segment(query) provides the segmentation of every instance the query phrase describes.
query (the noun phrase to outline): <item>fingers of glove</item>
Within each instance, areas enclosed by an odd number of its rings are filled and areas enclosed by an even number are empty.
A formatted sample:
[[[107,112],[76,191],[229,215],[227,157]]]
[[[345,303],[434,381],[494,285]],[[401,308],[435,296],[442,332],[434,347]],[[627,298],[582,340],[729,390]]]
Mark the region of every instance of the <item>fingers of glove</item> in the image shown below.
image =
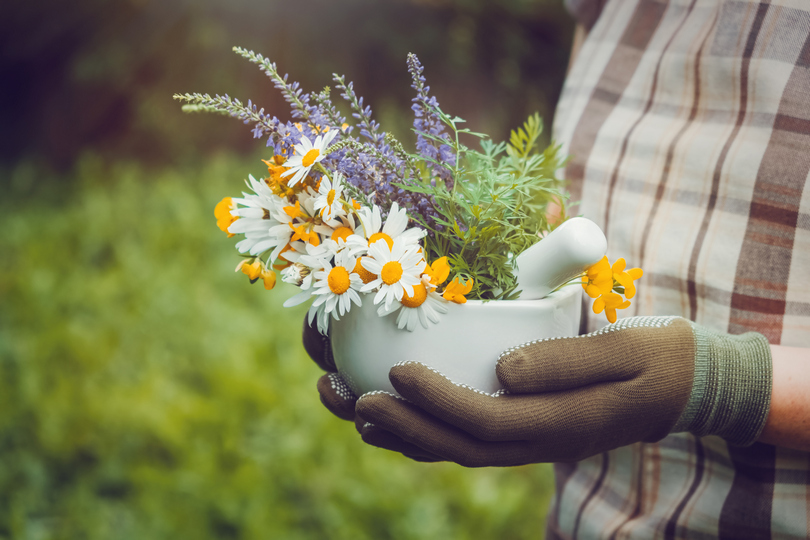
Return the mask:
[[[358,434],[362,434],[363,429],[368,423],[362,418],[358,415],[355,415],[354,419],[353,419],[355,427],[358,433]]]
[[[402,452],[404,456],[414,461],[425,463],[434,463],[447,461],[433,454],[425,453],[424,455],[420,454],[414,454]],[[436,456],[434,457],[428,457],[430,456]]]
[[[525,432],[529,426],[530,417],[524,407],[512,400],[506,400],[507,396],[493,397],[465,386],[457,385],[445,376],[419,362],[405,362],[393,366],[389,372],[389,380],[400,395],[423,410],[483,440],[512,440],[516,438],[505,426],[514,426],[518,432]]]
[[[332,354],[331,343],[329,337],[321,334],[316,328],[309,325],[305,316],[303,327],[303,344],[307,353],[314,362],[323,370],[329,372],[335,372],[337,371]]]
[[[467,467],[498,466],[518,465],[537,462],[535,446],[526,441],[490,442],[481,440],[431,415],[414,405],[387,393],[370,393],[363,396],[358,401],[358,415],[370,420],[377,430],[384,430],[411,446],[420,449],[420,455],[431,455],[443,460],[452,461]],[[385,448],[407,453],[399,443],[378,445]],[[362,438],[367,439],[365,432]]]
[[[540,394],[490,395],[456,384],[443,375],[419,363],[411,362],[395,365],[388,376],[397,391],[408,401],[428,414],[457,428],[482,441],[549,441],[544,445],[552,449],[570,449],[620,445],[612,441],[620,440],[626,443],[663,437],[678,418],[668,408],[666,400],[659,400],[660,393],[648,391],[645,380],[612,382],[565,391]],[[367,414],[375,415],[370,421],[376,425],[381,425],[378,415],[391,415],[385,411],[375,410],[367,413],[368,405],[360,406],[365,400],[359,400],[357,406],[357,413],[368,419]]]
[[[680,318],[638,317],[623,320],[596,333],[578,337],[543,340],[507,350],[500,357],[496,366],[496,373],[504,388],[513,393],[534,393],[560,391],[608,381],[618,381],[631,379],[648,369],[663,374],[672,371],[671,376],[690,378],[694,368],[695,348],[694,335],[688,322]]]
[[[317,383],[317,387],[321,401],[326,408],[336,416],[345,420],[355,420],[355,404],[357,400],[356,396],[342,378],[337,373],[329,373],[322,376]]]
[[[440,457],[421,448],[405,441],[400,437],[375,425],[368,423],[363,420],[360,430],[361,436],[364,442],[373,446],[401,453],[407,457],[416,461],[427,462],[443,461]]]

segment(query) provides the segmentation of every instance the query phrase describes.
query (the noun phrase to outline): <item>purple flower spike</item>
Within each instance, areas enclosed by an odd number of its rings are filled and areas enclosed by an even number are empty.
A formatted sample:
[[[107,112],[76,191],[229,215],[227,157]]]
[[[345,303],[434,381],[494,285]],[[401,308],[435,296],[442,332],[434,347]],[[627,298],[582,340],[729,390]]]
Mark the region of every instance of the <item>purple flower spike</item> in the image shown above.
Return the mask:
[[[449,135],[445,132],[443,123],[435,111],[440,107],[435,97],[429,96],[430,87],[425,85],[426,79],[422,74],[424,69],[416,56],[410,53],[407,60],[408,69],[411,74],[413,82],[412,86],[417,92],[417,96],[413,100],[412,109],[415,115],[414,128],[417,133],[416,149],[424,157],[438,161],[441,165],[430,163],[430,167],[434,173],[444,180],[448,190],[452,190],[452,179],[451,168],[456,164],[456,156],[449,145],[440,143],[424,136],[426,134],[449,141]]]

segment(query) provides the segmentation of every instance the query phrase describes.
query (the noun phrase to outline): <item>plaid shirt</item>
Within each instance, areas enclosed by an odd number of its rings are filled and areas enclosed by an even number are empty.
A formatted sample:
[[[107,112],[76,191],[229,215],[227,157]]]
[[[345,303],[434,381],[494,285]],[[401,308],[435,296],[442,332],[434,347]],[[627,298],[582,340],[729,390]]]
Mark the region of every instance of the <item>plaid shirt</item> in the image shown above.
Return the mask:
[[[607,234],[610,260],[622,256],[645,271],[632,306],[623,315],[680,315],[733,335],[754,329],[775,344],[810,348],[810,189],[805,189],[810,171],[810,0],[568,0],[568,7],[590,31],[568,76],[555,119],[555,136],[572,158],[564,170],[581,213],[599,223]],[[746,448],[730,447],[720,438],[676,434],[656,443],[627,446],[574,464],[556,465],[557,494],[547,522],[549,538],[810,538],[810,454],[758,443]],[[591,313],[587,329],[592,330],[605,321]]]

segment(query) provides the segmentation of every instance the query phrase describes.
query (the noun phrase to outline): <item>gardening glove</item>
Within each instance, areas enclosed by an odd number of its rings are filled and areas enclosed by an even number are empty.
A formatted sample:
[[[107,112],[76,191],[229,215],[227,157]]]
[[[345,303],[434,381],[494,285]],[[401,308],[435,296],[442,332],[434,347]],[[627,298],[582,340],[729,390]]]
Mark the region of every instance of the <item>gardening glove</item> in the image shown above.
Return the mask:
[[[321,400],[325,407],[336,416],[342,419],[354,421],[355,417],[355,404],[357,397],[338,373],[333,356],[329,337],[320,333],[317,329],[310,326],[305,317],[303,331],[303,341],[304,349],[313,361],[326,373],[318,380],[317,385]]]
[[[385,430],[377,429],[355,414],[355,405],[357,397],[337,371],[333,356],[329,337],[321,334],[317,329],[310,326],[305,317],[303,332],[303,342],[305,350],[314,362],[327,373],[320,377],[317,383],[317,387],[321,401],[326,408],[336,416],[342,419],[354,422],[358,431],[364,433],[364,440],[374,446],[395,450],[417,461],[433,462],[441,459],[435,455],[404,441],[399,437]]]
[[[679,317],[638,317],[623,319],[591,334],[576,337],[543,339],[508,349],[497,361],[496,374],[504,389],[491,395],[455,383],[421,363],[407,362],[393,366],[388,377],[401,397],[383,391],[366,394],[356,402],[356,413],[363,419],[440,458],[471,467],[518,465],[539,462],[571,462],[639,441],[654,442],[673,432],[688,431],[698,436],[717,435],[736,445],[749,445],[758,438],[769,412],[772,378],[770,348],[765,337],[755,332],[735,336],[719,333]],[[360,428],[365,441],[373,443]]]

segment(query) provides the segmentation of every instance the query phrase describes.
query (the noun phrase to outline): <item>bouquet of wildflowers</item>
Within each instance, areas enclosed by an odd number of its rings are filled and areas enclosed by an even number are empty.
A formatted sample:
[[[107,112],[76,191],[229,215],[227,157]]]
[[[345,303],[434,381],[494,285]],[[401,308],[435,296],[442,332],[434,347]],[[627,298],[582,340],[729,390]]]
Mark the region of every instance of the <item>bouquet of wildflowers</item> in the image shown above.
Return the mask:
[[[468,299],[510,299],[518,297],[512,259],[553,228],[545,213],[549,203],[562,205],[565,197],[554,171],[562,165],[557,147],[537,148],[543,122],[535,114],[505,142],[495,144],[485,136],[461,127],[463,120],[444,113],[426,85],[422,66],[412,53],[406,61],[412,78],[415,152],[410,151],[372,119],[372,112],[342,75],[333,75],[335,87],[347,104],[353,123],[333,104],[330,87],[318,93],[304,93],[298,84],[279,74],[275,64],[254,52],[234,47],[235,52],[259,66],[292,107],[292,120],[283,122],[255,105],[225,96],[193,93],[176,95],[186,110],[224,113],[253,126],[254,137],[265,139],[273,155],[266,159],[267,175],[259,179],[249,175],[242,197],[226,197],[214,208],[218,226],[230,236],[241,236],[236,246],[243,258],[237,267],[254,282],[261,280],[267,290],[274,287],[278,273],[283,281],[297,285],[301,291],[284,303],[290,306],[313,300],[307,316],[325,334],[331,317],[337,319],[366,302],[373,302],[380,316],[395,314],[398,328],[411,330],[439,322],[448,302],[463,303]],[[586,276],[583,285],[590,294],[597,290],[607,312],[630,304],[614,291],[630,291],[624,276],[617,282],[601,268]],[[479,141],[480,151],[469,148],[460,141],[460,136]]]

